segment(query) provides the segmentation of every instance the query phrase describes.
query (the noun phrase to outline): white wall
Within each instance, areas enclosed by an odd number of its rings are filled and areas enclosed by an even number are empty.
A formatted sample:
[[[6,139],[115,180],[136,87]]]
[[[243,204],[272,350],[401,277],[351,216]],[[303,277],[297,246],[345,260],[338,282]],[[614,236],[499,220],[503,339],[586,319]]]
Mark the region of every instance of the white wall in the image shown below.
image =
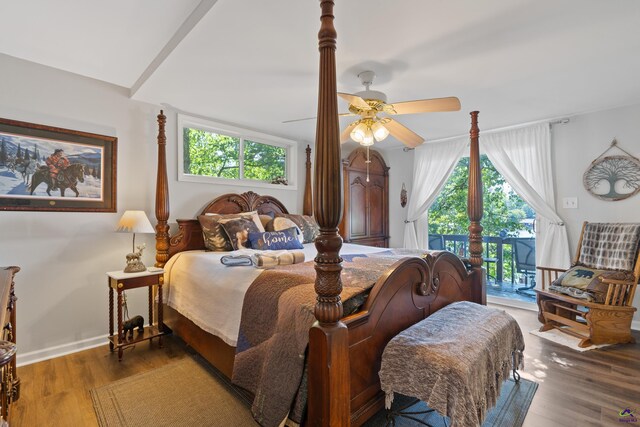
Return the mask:
[[[615,136],[620,146],[635,156],[640,158],[640,129],[637,123],[640,116],[640,105],[619,108],[572,117],[569,123],[554,125],[552,129],[552,152],[556,185],[555,190],[557,211],[567,226],[572,257],[574,258],[583,221],[598,222],[640,222],[640,194],[621,201],[603,201],[586,192],[582,182],[583,175],[590,163],[606,150]],[[562,209],[562,200],[566,197],[578,197],[578,209]],[[637,311],[634,320],[634,327],[639,329],[640,315]],[[637,291],[634,306],[640,308],[640,295]],[[614,148],[609,154],[623,154]]]
[[[404,152],[401,147],[392,149],[381,150],[382,155],[390,168],[389,173],[389,223],[390,247],[403,247],[405,222],[407,215],[408,204],[403,208],[400,204],[400,194],[403,182],[407,191],[407,196],[410,197],[413,183],[413,167],[414,151]]]
[[[114,136],[118,137],[117,188],[117,213],[69,213],[0,211],[0,265],[17,265],[22,269],[16,277],[16,293],[19,299],[17,313],[19,352],[18,363],[24,363],[86,346],[106,343],[108,328],[108,293],[105,271],[120,270],[124,265],[124,255],[130,251],[131,235],[113,232],[120,215],[127,209],[143,209],[154,224],[157,123],[158,107],[129,99],[127,89],[0,54],[0,117]],[[170,222],[178,218],[192,218],[207,201],[227,192],[243,192],[252,188],[181,182],[177,182],[176,114],[167,110],[167,148],[171,211]],[[268,189],[268,193],[278,198],[293,212],[301,211],[304,180],[304,148],[306,144],[299,146],[298,191]],[[129,291],[129,310],[131,314],[146,313],[146,291]],[[154,235],[139,235],[136,242],[147,242],[147,251],[142,258],[146,265],[154,265]]]

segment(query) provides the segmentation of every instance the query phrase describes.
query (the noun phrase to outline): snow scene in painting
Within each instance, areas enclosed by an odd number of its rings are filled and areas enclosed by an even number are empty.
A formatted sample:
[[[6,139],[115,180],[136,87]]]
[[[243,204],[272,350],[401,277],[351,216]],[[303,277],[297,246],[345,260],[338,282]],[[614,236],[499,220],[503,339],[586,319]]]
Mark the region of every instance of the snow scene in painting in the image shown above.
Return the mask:
[[[45,160],[58,148],[62,148],[71,165],[78,163],[84,165],[84,182],[76,182],[79,193],[78,199],[98,201],[102,200],[102,162],[103,148],[89,145],[38,138],[21,136],[0,132],[0,197],[21,198],[37,198],[45,197],[51,199],[61,198],[61,190],[50,190],[51,196],[46,193],[47,185],[44,181],[38,185],[32,195],[29,187],[34,176],[33,172],[41,166],[46,166]],[[74,191],[67,187],[64,198],[76,197]],[[30,170],[24,166],[29,162],[33,165]]]

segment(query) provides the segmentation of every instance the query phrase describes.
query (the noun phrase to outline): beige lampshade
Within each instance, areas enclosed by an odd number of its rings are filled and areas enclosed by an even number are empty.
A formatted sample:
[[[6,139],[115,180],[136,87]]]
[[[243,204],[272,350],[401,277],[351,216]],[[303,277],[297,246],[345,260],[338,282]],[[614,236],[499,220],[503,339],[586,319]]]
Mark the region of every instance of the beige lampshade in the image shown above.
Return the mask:
[[[155,230],[143,210],[126,210],[120,219],[116,228],[116,232],[139,233],[155,233]]]

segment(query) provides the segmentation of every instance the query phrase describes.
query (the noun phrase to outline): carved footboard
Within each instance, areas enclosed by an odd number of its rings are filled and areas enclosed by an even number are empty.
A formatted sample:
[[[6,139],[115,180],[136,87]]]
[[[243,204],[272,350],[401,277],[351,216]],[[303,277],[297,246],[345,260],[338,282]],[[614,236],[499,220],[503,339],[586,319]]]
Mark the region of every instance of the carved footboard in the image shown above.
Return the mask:
[[[351,423],[356,426],[361,424],[384,406],[384,395],[380,389],[380,384],[378,375],[382,353],[386,345],[395,335],[452,302],[465,300],[483,303],[478,297],[481,293],[482,282],[479,274],[475,271],[469,272],[459,258],[450,253],[440,252],[424,259],[416,258],[407,258],[397,262],[384,276],[379,279],[372,290],[363,310],[343,320],[349,331],[350,384],[351,400]]]

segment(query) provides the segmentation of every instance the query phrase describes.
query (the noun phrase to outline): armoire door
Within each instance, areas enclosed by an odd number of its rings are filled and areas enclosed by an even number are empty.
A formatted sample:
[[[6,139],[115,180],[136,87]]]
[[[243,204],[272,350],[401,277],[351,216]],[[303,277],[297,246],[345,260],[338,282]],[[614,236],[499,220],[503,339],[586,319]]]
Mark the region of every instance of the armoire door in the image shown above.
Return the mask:
[[[386,199],[385,195],[384,176],[376,175],[370,176],[370,180],[367,186],[368,200],[367,206],[369,207],[368,211],[369,217],[369,230],[368,237],[375,237],[384,236],[386,231],[385,229]]]
[[[368,204],[367,199],[367,194],[366,177],[361,173],[351,171],[353,172],[349,172],[349,182],[350,204],[351,209],[348,210],[349,218],[348,217],[351,239],[358,238],[367,237],[368,233],[367,226],[367,208]]]

